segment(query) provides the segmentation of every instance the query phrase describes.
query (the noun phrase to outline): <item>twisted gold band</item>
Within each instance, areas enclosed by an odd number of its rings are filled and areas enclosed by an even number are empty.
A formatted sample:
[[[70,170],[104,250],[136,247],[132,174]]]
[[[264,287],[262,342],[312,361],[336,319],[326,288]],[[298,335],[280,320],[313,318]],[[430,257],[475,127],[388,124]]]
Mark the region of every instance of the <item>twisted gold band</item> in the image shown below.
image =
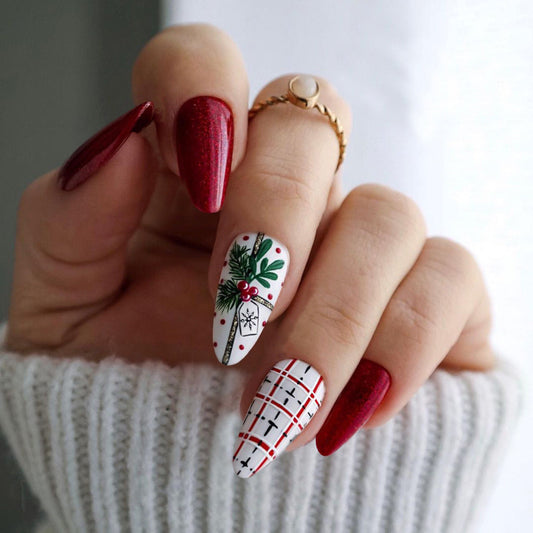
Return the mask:
[[[289,81],[288,90],[286,94],[279,96],[273,96],[257,103],[249,110],[248,116],[250,121],[261,111],[269,107],[279,104],[290,103],[304,109],[315,109],[320,113],[326,117],[334,130],[339,143],[339,155],[336,172],[344,160],[347,144],[345,133],[343,128],[337,116],[326,106],[318,102],[320,90],[318,82],[311,78],[305,78],[305,82],[308,87],[300,88],[298,82],[305,77],[296,76]],[[308,90],[311,82],[314,82],[315,88],[312,93]]]

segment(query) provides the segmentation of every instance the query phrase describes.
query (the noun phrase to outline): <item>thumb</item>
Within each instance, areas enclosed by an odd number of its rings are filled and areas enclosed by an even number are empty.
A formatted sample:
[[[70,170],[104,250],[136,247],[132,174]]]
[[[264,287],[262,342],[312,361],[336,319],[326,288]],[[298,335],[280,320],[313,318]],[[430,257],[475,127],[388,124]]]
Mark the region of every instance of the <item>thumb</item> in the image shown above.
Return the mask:
[[[109,303],[123,284],[125,274],[127,243],[139,224],[152,192],[154,184],[151,153],[147,141],[133,133],[150,124],[153,113],[152,103],[146,103],[134,109],[101,131],[80,147],[60,170],[52,171],[33,182],[23,194],[19,208],[9,334],[11,340],[20,337],[25,345],[54,347],[63,344],[70,328]]]

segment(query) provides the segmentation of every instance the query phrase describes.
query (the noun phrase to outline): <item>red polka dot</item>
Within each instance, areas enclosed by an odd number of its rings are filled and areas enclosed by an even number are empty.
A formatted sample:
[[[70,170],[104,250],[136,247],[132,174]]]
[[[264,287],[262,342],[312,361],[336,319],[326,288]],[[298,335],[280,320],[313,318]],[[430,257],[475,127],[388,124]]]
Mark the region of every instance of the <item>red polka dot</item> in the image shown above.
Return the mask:
[[[270,301],[273,297],[273,295],[272,294],[268,294],[268,298]]]
[[[249,240],[249,236],[247,235],[246,234],[243,238],[244,242],[245,241]]]
[[[214,347],[217,347],[219,345],[217,344],[219,343],[215,342],[213,344]]]
[[[239,345],[239,349],[242,350],[244,350],[244,345],[240,344],[242,345]]]
[[[225,323],[225,319],[221,319],[220,322],[223,326]]]
[[[277,247],[279,248],[276,248],[276,251],[278,254],[281,253],[281,248]]]
[[[267,326],[266,325],[266,321],[263,321],[262,324],[263,327]]]

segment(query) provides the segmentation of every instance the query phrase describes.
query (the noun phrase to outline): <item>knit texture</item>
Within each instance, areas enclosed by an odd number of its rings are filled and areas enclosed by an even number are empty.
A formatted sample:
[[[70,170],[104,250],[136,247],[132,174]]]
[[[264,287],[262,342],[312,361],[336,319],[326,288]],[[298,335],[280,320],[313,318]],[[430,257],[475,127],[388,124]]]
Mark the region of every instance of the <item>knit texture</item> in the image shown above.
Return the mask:
[[[514,426],[519,406],[519,387],[513,371],[501,364],[490,373],[436,371],[403,411],[382,428],[364,430],[331,457],[321,458],[312,443],[280,458],[253,478],[244,481],[233,474],[231,459],[240,420],[237,410],[243,381],[241,373],[233,369],[188,364],[174,369],[157,363],[128,364],[111,357],[96,364],[77,359],[57,360],[43,355],[21,356],[4,352],[0,354],[0,424],[29,483],[39,500],[56,532],[271,532],[357,532],[362,533],[467,532],[482,504],[504,446]]]

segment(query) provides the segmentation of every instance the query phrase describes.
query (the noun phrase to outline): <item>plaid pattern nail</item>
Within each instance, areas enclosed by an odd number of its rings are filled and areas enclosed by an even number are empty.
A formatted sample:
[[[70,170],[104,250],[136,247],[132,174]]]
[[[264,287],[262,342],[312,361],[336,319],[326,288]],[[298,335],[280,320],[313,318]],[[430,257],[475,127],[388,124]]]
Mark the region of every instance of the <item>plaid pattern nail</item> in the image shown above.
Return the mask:
[[[288,359],[279,362],[268,372],[258,390],[248,410],[241,429],[233,458],[234,470],[239,477],[249,478],[275,459],[306,426],[319,408],[325,393],[323,378],[311,365],[296,359]]]

